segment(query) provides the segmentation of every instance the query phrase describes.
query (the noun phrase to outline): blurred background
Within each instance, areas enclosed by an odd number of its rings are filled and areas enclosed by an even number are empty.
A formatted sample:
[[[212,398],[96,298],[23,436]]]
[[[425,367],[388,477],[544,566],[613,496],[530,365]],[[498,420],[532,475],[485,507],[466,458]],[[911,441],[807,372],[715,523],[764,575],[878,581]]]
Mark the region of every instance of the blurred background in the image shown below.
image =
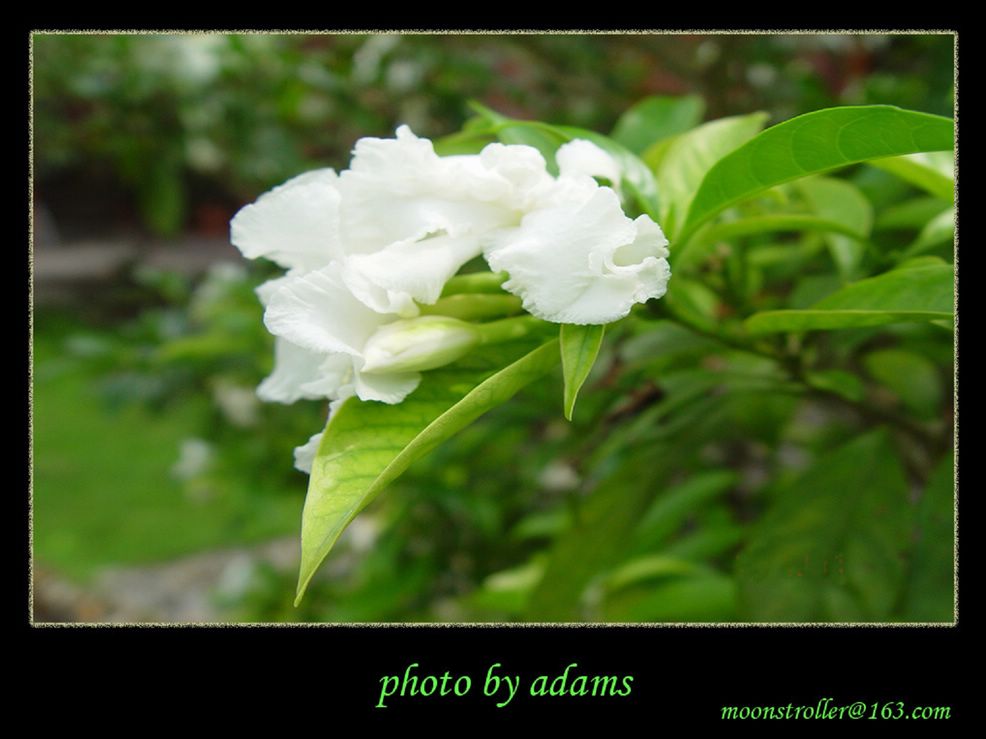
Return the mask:
[[[33,517],[35,621],[335,621],[484,620],[510,614],[510,587],[479,587],[527,578],[524,568],[509,569],[556,529],[552,504],[577,484],[572,469],[556,461],[566,440],[560,413],[543,406],[555,390],[523,393],[417,465],[349,528],[300,610],[291,606],[297,569],[299,523],[307,477],[291,468],[292,450],[322,426],[325,409],[318,403],[260,404],[253,389],[271,369],[272,353],[253,288],[275,270],[244,260],[228,242],[228,222],[236,210],[276,184],[314,167],[346,168],[353,143],[362,136],[390,136],[404,122],[420,135],[438,138],[461,128],[471,99],[508,115],[609,131],[625,109],[645,96],[698,94],[706,101],[705,120],[764,109],[773,123],[831,105],[881,103],[952,116],[953,37],[945,35],[598,35],[36,35],[33,40],[34,302]],[[533,495],[545,515],[528,516]]]

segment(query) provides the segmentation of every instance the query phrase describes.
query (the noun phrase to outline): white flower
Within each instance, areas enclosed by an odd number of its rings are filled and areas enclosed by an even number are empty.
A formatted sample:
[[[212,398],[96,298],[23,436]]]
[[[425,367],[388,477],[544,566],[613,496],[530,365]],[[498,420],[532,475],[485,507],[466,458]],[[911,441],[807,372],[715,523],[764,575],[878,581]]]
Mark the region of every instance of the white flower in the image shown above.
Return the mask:
[[[593,175],[620,181],[618,162],[593,143],[575,140],[561,147],[557,154],[561,175],[552,178],[536,148],[490,143],[479,155],[438,157],[431,143],[401,126],[393,139],[364,138],[357,142],[350,168],[340,173],[322,168],[293,178],[242,209],[231,222],[231,239],[247,258],[265,257],[288,269],[287,275],[258,287],[268,328],[275,337],[275,367],[257,389],[261,399],[287,403],[303,398],[340,401],[351,396],[390,403],[401,402],[421,381],[418,373],[456,360],[487,336],[470,325],[440,317],[417,318],[420,304],[437,303],[446,282],[468,261],[483,254],[493,269],[510,274],[503,288],[520,296],[526,309],[540,319],[559,323],[604,324],[626,316],[634,303],[663,295],[668,281],[667,242],[657,224],[644,215],[633,221],[624,215],[614,190],[599,186]]]
[[[283,278],[266,293],[267,305],[264,321],[269,331],[285,342],[279,345],[282,360],[277,366],[273,375],[265,381],[272,387],[276,378],[297,392],[339,400],[355,393],[360,399],[398,403],[418,385],[421,376],[415,372],[363,372],[365,344],[379,327],[398,319],[397,315],[377,313],[355,298],[341,278],[342,265],[335,261],[326,267],[303,275]]]
[[[261,400],[289,404],[301,399],[316,399],[344,392],[341,381],[335,382],[330,373],[323,372],[321,368],[331,360],[323,353],[309,350],[276,335],[274,371],[257,387],[257,395]],[[255,290],[265,308],[276,291],[290,282],[289,278],[283,277],[268,281]]]
[[[533,147],[490,144],[478,155],[439,157],[429,140],[416,137],[407,126],[399,127],[395,139],[364,138],[357,142],[351,168],[340,175],[342,202],[341,230],[347,255],[342,278],[357,297],[375,310],[409,317],[417,314],[412,301],[429,305],[436,302],[446,281],[471,259],[481,254],[483,242],[492,230],[517,224],[538,193],[550,184],[543,158]]]
[[[267,257],[296,274],[316,270],[336,260],[344,265],[340,276],[352,293],[374,311],[410,317],[418,314],[415,302],[429,304],[436,302],[446,281],[471,259],[480,255],[484,239],[491,230],[517,224],[536,199],[553,184],[541,155],[532,147],[491,144],[480,155],[439,157],[429,140],[416,137],[407,126],[400,126],[394,139],[363,138],[357,142],[350,168],[338,175],[331,169],[316,170],[291,179],[242,209],[231,222],[231,240],[248,258]]]
[[[260,196],[256,202],[241,209],[231,221],[231,240],[248,259],[265,257],[294,272],[305,272],[316,269],[344,256],[339,235],[339,211],[341,198],[338,188],[338,177],[332,169],[320,169],[300,175]]]
[[[485,257],[493,270],[508,272],[509,278],[502,287],[522,298],[524,308],[537,317],[550,322],[577,324],[604,324],[618,320],[628,314],[633,304],[664,295],[670,275],[667,241],[659,226],[644,214],[633,221],[623,213],[617,195],[608,187],[598,187],[590,191],[569,188],[555,203],[527,214],[519,227],[497,231],[485,249]]]

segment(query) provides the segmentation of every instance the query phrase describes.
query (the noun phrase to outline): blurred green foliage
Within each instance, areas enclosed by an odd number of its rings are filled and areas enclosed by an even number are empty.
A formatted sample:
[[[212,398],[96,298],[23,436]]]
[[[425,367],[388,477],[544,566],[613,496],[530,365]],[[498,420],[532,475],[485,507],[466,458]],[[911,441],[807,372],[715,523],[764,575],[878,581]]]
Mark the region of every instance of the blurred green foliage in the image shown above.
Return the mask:
[[[302,504],[298,497],[289,494],[290,485],[304,482],[301,474],[289,470],[252,465],[263,457],[266,441],[241,439],[243,443],[220,447],[240,425],[225,417],[214,396],[163,372],[143,371],[145,355],[153,352],[146,331],[151,320],[121,335],[90,328],[69,319],[44,315],[46,330],[34,341],[34,545],[41,564],[76,579],[87,580],[109,565],[154,563],[212,547],[256,542],[295,531]],[[162,408],[161,401],[178,385],[186,385],[174,402]],[[219,427],[219,435],[202,432]],[[290,455],[290,443],[280,453]]]
[[[949,36],[919,35],[525,35],[295,35],[194,33],[185,35],[34,35],[35,172],[43,198],[65,180],[84,190],[86,182],[100,182],[135,209],[146,229],[171,236],[208,218],[195,212],[203,203],[233,208],[301,171],[319,166],[345,167],[352,142],[363,136],[390,136],[399,123],[408,123],[418,134],[434,138],[460,128],[468,114],[466,100],[477,99],[505,114],[609,131],[628,105],[648,95],[698,94],[712,119],[737,112],[770,111],[773,123],[812,110],[838,104],[886,103],[946,115],[951,112],[952,44]],[[73,203],[53,203],[54,212],[73,213]]]

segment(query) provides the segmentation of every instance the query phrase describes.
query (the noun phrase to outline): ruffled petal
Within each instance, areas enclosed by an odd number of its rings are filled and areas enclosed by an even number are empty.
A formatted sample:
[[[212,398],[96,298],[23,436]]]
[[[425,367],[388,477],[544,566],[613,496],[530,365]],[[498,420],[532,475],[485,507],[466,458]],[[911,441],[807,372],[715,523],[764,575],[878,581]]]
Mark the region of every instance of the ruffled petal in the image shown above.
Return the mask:
[[[282,337],[303,348],[324,354],[340,352],[358,356],[367,340],[379,326],[395,318],[375,312],[358,300],[343,283],[340,275],[341,265],[335,262],[326,267],[301,276],[291,277],[270,296],[264,319],[267,327],[274,335]]]
[[[305,444],[294,449],[294,465],[296,469],[307,474],[311,474],[313,463],[318,451],[324,432],[320,432],[310,437],[311,438]]]
[[[407,126],[401,126],[395,139],[364,138],[357,142],[351,168],[340,175],[344,240],[348,254],[374,253],[396,242],[416,242],[439,233],[454,237],[483,234],[491,229],[516,225],[537,191],[549,189],[553,180],[546,172],[543,158],[532,147],[489,145],[481,155],[438,157],[429,140],[416,137]]]
[[[375,253],[354,255],[347,259],[342,272],[343,280],[356,296],[375,311],[398,314],[403,317],[414,317],[419,311],[413,300],[425,304],[433,304],[438,300],[446,282],[467,262],[481,253],[479,239],[474,236],[451,237],[443,233],[418,241],[398,241]]]
[[[231,221],[231,240],[247,258],[265,257],[289,269],[300,271],[314,270],[343,255],[339,240],[340,195],[338,189],[338,177],[332,169],[320,169],[300,175],[260,196],[256,202],[241,209]]]
[[[496,229],[518,225],[525,207],[550,188],[554,180],[547,174],[542,156],[531,147],[490,145],[481,156],[437,157],[430,141],[416,137],[406,126],[401,126],[395,139],[362,139],[357,143],[351,168],[340,176],[344,239],[348,253],[342,275],[352,293],[375,311],[412,317],[418,314],[416,303],[432,304],[438,299],[445,282],[467,262],[481,253],[483,240]]]
[[[320,398],[328,398],[338,401],[343,400],[354,395],[355,390],[354,385],[355,380],[354,357],[348,354],[338,353],[324,356],[317,369],[317,377],[307,382],[301,389],[305,392]]]
[[[416,372],[379,374],[375,373],[362,373],[357,370],[355,378],[355,393],[362,400],[372,400],[391,404],[395,404],[404,400],[406,396],[416,389],[421,379],[421,374]]]
[[[300,399],[315,399],[329,396],[311,385],[322,377],[321,366],[325,359],[323,354],[300,347],[281,337],[275,337],[275,359],[273,372],[261,382],[257,389],[258,398],[267,402],[292,403]]]
[[[556,160],[562,177],[569,177],[581,175],[607,178],[614,186],[619,184],[621,177],[621,171],[619,166],[612,156],[597,145],[588,140],[580,139],[575,139],[561,146],[556,153]]]
[[[633,222],[623,214],[617,196],[610,188],[599,188],[585,201],[556,205],[528,214],[518,228],[501,231],[484,253],[492,269],[507,272],[510,277],[502,287],[522,298],[525,309],[541,319],[557,323],[602,324],[617,320],[628,314],[633,304],[664,294],[670,273],[667,261],[667,241],[658,226],[645,215]]]
[[[294,449],[294,454],[295,468],[307,474],[311,474],[312,467],[323,437],[325,432],[323,431],[313,435],[305,444]],[[334,400],[329,403],[329,408],[328,417],[330,420],[338,410],[346,398]]]
[[[524,145],[506,145],[499,143],[490,143],[480,152],[478,160],[486,172],[496,176],[499,187],[486,187],[485,199],[496,200],[509,209],[525,211],[554,186],[555,180],[547,171],[545,160],[537,149]]]

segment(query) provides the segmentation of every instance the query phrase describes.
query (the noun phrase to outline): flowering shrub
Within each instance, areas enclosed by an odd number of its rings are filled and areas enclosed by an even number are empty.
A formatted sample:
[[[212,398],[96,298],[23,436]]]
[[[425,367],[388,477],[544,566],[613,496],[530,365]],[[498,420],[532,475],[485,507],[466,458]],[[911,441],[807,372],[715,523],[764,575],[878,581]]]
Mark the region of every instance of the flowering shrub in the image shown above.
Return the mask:
[[[544,321],[582,325],[610,323],[626,316],[633,305],[665,294],[670,273],[666,237],[648,215],[627,218],[613,189],[597,184],[593,172],[619,182],[619,168],[608,154],[587,140],[575,140],[562,146],[557,153],[561,176],[549,176],[543,156],[531,146],[490,143],[478,155],[437,156],[430,141],[418,138],[404,125],[393,139],[362,139],[356,144],[352,167],[338,175],[329,169],[297,176],[238,212],[231,225],[231,239],[247,257],[266,257],[289,269],[287,276],[267,282],[257,290],[266,307],[265,324],[277,338],[275,372],[258,388],[262,399],[290,403],[300,398],[325,398],[338,403],[355,394],[360,400],[397,404],[418,386],[421,372],[457,360],[475,345],[514,339],[530,330],[523,318],[476,325],[442,316],[438,302],[450,278],[471,260],[483,254],[492,267],[509,275],[501,287],[523,298],[523,308]],[[298,453],[305,472],[315,438]],[[440,315],[420,316],[422,306],[432,306]]]
[[[858,380],[835,360],[802,349],[806,334],[911,323],[947,331],[951,320],[952,266],[929,253],[943,241],[931,232],[895,251],[876,252],[867,244],[874,215],[855,185],[822,174],[863,162],[942,197],[949,163],[936,157],[952,148],[952,121],[887,106],[828,109],[762,130],[764,115],[737,116],[700,125],[684,116],[674,130],[641,116],[624,143],[589,131],[511,119],[477,106],[477,115],[460,133],[433,143],[400,126],[394,138],[358,140],[349,170],[318,170],[295,177],[241,210],[231,222],[231,240],[249,258],[266,257],[288,271],[258,288],[266,327],[275,337],[275,368],[257,391],[263,399],[287,404],[303,398],[329,400],[329,423],[295,452],[296,465],[311,474],[302,527],[302,560],[298,599],[346,526],[383,489],[419,458],[562,362],[564,415],[571,421],[577,396],[601,354],[606,330],[642,345],[675,332],[737,351],[714,366],[724,375],[682,387],[680,398],[715,401],[714,393],[746,392],[760,380],[785,393],[833,398],[863,415],[858,437],[835,453],[845,468],[863,469],[868,455],[893,457],[882,423],[929,444],[941,458],[940,432],[872,405]],[[572,593],[548,596],[552,575],[586,545],[581,526],[631,526],[646,499],[624,501],[615,522],[607,517],[607,488],[628,483],[616,474],[594,494],[595,507],[546,562],[534,563],[531,613],[548,619],[568,612],[595,572],[587,568]],[[801,529],[819,521],[782,501],[773,528],[754,540],[741,561],[742,597],[751,598],[777,575],[777,561],[792,562],[803,555]],[[906,538],[906,487],[897,464],[875,470],[878,479],[863,508],[892,509],[877,547],[853,565],[869,572],[895,559]],[[662,427],[638,427],[616,447],[623,456],[656,453],[669,465],[700,448],[712,415],[679,430],[679,445],[667,447]],[[833,279],[806,295],[767,289],[820,250],[828,251]],[[830,617],[852,611],[804,601],[776,608],[768,597],[758,616]],[[613,574],[620,589],[663,564],[649,560]],[[808,512],[829,484],[821,471],[806,478]],[[785,231],[810,234],[810,252],[771,241]],[[874,619],[889,614],[891,598],[874,604],[866,594],[857,612]],[[624,349],[601,382],[611,382],[634,356]],[[663,134],[645,147],[635,144],[649,125]],[[900,574],[892,567],[881,575],[899,586]],[[611,408],[602,421],[635,412]],[[704,277],[713,264],[719,277]]]

